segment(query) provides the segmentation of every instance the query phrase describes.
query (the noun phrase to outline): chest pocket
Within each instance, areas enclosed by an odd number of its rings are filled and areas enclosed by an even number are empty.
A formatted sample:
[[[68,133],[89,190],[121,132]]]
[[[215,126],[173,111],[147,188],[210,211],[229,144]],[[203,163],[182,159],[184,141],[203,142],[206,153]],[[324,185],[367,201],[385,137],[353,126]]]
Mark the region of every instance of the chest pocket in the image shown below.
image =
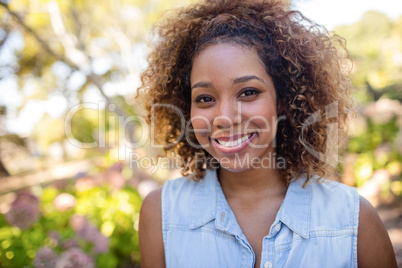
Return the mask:
[[[308,239],[304,239],[295,234],[294,239],[291,244],[275,245],[275,263],[277,267],[305,267],[318,268],[325,267],[332,268],[353,267],[352,241],[354,237],[350,234],[334,235],[327,234],[327,235],[310,236]]]
[[[176,229],[167,231],[166,250],[165,254],[166,264],[167,268],[183,268],[192,267],[196,268],[215,267],[252,267],[253,255],[241,246],[234,236],[214,230],[205,226],[194,230],[184,229]],[[243,265],[248,262],[248,265]]]

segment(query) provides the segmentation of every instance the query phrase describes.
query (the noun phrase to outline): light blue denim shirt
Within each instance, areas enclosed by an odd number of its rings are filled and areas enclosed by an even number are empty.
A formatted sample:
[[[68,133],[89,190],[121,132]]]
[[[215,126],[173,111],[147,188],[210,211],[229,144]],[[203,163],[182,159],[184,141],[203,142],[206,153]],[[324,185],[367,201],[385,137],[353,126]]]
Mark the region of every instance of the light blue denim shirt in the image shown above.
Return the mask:
[[[355,189],[337,182],[327,180],[319,183],[314,180],[303,189],[303,178],[290,183],[284,200],[270,229],[269,233],[263,238],[262,245],[261,267],[267,268],[276,267],[357,267],[357,241],[359,206],[359,197]],[[174,268],[201,267],[255,267],[255,255],[249,243],[239,226],[233,213],[226,200],[216,175],[216,171],[208,170],[206,175],[199,183],[183,178],[165,182],[162,193],[162,224],[166,266]]]

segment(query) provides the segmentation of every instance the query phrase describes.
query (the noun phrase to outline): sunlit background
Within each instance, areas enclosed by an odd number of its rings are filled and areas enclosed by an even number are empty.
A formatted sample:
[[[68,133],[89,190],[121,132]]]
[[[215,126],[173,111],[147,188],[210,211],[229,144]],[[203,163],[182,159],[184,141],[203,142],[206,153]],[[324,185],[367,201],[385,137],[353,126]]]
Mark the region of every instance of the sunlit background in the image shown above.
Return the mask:
[[[156,161],[159,150],[150,147],[142,114],[135,97],[141,71],[145,68],[149,44],[152,40],[151,26],[167,10],[196,1],[172,0],[97,0],[9,0],[0,0],[0,267],[76,267],[139,267],[138,234],[138,222],[141,203],[147,193],[169,179],[179,176],[174,158]],[[355,88],[353,95],[358,112],[355,120],[351,123],[348,144],[339,167],[342,182],[355,187],[377,207],[391,237],[400,267],[402,267],[402,18],[402,0],[325,0],[293,0],[290,5],[314,21],[346,39],[353,65],[352,78]]]

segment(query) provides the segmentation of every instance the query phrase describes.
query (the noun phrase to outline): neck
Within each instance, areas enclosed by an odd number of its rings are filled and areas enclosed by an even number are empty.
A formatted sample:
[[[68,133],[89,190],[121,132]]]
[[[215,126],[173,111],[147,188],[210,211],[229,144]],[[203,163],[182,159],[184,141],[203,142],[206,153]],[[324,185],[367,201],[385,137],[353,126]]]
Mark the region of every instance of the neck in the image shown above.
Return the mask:
[[[223,191],[227,199],[235,199],[254,202],[263,198],[273,198],[277,197],[280,198],[285,196],[287,188],[286,184],[282,178],[278,169],[271,169],[263,168],[249,169],[239,172],[232,172],[222,168],[219,173],[218,177]]]

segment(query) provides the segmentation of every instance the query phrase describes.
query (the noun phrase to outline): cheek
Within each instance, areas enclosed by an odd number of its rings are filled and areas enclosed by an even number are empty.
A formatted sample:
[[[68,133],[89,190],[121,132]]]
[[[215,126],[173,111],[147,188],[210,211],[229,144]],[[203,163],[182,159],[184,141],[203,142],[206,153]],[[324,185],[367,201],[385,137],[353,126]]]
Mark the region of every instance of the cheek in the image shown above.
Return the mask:
[[[277,113],[275,108],[269,106],[259,107],[253,106],[255,107],[249,107],[244,115],[244,117],[246,120],[245,128],[247,132],[260,131],[264,133],[272,133],[274,137],[276,133],[277,127]]]
[[[196,138],[200,141],[198,142],[203,143],[199,140],[202,139],[206,137],[208,137],[208,135],[212,130],[212,122],[211,120],[205,112],[199,109],[196,108],[191,110],[191,121],[195,134]]]
[[[242,105],[242,109],[241,112],[243,119],[258,118],[259,118],[258,122],[264,121],[266,122],[270,122],[274,121],[277,117],[277,113],[276,106],[271,99],[269,102],[265,100],[261,100],[251,103],[249,103]]]

